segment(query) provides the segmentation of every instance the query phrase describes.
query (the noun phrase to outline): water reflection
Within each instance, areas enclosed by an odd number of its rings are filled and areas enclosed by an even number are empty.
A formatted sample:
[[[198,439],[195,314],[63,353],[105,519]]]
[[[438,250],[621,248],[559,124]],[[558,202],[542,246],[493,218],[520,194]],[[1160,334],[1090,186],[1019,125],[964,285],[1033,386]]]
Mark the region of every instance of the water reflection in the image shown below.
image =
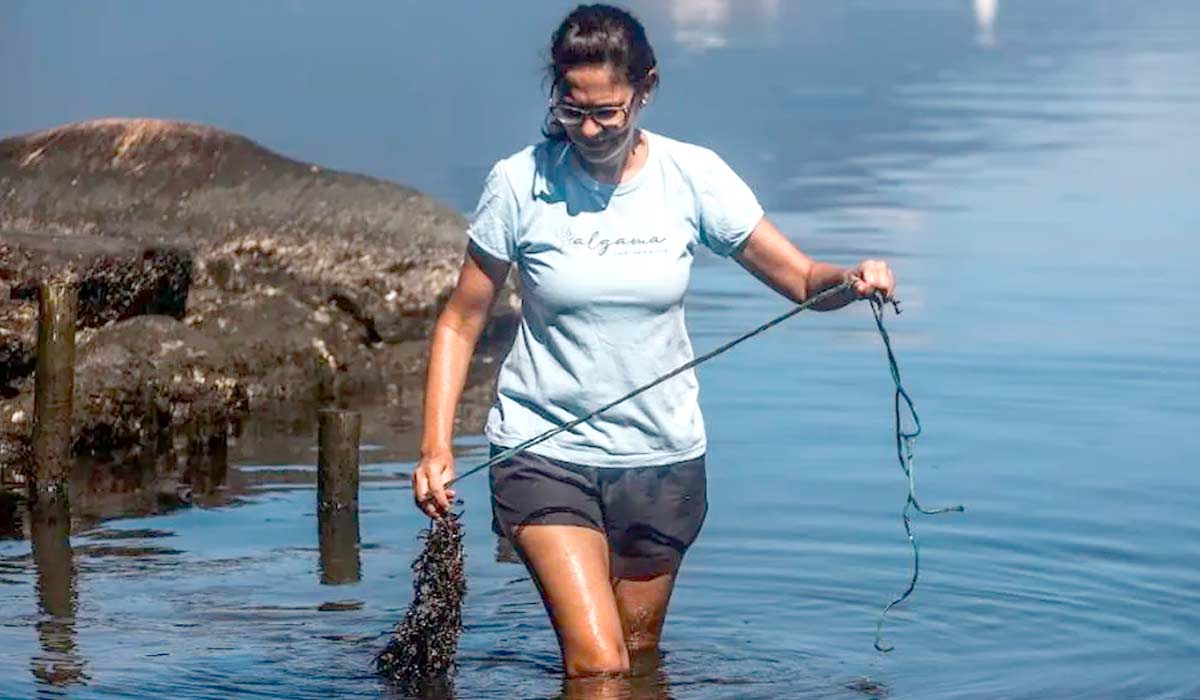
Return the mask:
[[[981,46],[989,47],[995,45],[995,23],[998,7],[998,0],[974,0],[974,10],[977,28],[978,28],[977,41]]]
[[[70,501],[75,517],[90,521],[125,516],[163,513],[192,504],[211,506],[226,502],[228,495],[223,488],[227,474],[226,444],[224,438],[199,441],[189,440],[177,447],[170,444],[154,446],[134,454],[119,453],[109,456],[86,456],[80,459],[73,471],[70,487]]]
[[[690,49],[699,51],[723,48],[729,45],[729,25],[731,20],[733,4],[730,0],[671,0],[670,5],[670,17],[673,28],[672,39]],[[758,16],[766,26],[780,14],[780,0],[739,0],[737,7],[738,11]]]
[[[188,446],[187,463],[182,481],[190,486],[190,497],[204,499],[216,495],[225,482],[228,469],[228,446],[226,434],[222,431],[220,434],[190,441]]]
[[[674,26],[673,38],[678,42],[690,48],[703,50],[724,47],[727,43],[727,38],[723,30],[728,21],[729,11],[729,0],[674,0],[671,4],[671,16]]]
[[[555,697],[559,700],[670,700],[675,696],[671,695],[669,678],[662,667],[660,650],[656,649],[633,654],[631,658],[631,669],[629,674],[618,676],[600,676],[568,679],[564,679],[561,693]]]
[[[387,684],[383,697],[393,700],[410,700],[415,697],[421,700],[456,700],[455,686],[452,681],[444,679],[423,685],[409,693],[395,685]]]
[[[21,539],[23,535],[19,507],[19,500],[15,495],[4,491],[0,488],[0,539]]]
[[[359,582],[361,578],[360,542],[359,518],[357,510],[318,509],[318,522],[320,558],[319,562],[320,582],[326,585],[335,585]]]
[[[86,682],[83,659],[77,654],[75,637],[76,587],[76,569],[70,542],[70,514],[65,502],[32,505],[29,512],[32,554],[36,569],[36,584],[41,618],[35,626],[41,651],[31,658],[30,669],[36,680],[56,686]]]
[[[511,541],[503,535],[496,535],[495,560],[498,563],[521,564],[522,562],[518,553]]]

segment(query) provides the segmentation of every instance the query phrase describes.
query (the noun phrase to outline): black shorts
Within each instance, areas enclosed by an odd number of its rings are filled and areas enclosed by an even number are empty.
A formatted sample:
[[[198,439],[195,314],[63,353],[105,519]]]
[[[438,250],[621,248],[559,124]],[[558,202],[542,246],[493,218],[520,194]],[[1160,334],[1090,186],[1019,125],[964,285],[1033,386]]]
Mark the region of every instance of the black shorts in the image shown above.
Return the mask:
[[[589,527],[607,535],[610,550],[610,574],[615,578],[647,578],[675,571],[701,529],[707,510],[705,456],[662,466],[627,468],[591,467],[524,452],[491,467],[490,476],[493,511],[493,531],[515,543],[514,530],[526,524],[562,524]],[[504,449],[492,446],[493,456]]]

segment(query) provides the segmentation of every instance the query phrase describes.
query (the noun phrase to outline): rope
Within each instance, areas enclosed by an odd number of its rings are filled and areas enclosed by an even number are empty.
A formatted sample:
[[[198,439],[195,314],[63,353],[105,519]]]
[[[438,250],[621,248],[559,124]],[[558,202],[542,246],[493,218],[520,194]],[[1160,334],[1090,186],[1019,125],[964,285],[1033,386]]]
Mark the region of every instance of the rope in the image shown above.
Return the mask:
[[[964,512],[964,507],[960,505],[929,509],[920,505],[915,492],[914,470],[912,444],[921,431],[921,425],[912,400],[903,386],[897,362],[890,342],[890,338],[883,324],[884,301],[874,295],[870,300],[874,318],[885,348],[895,389],[894,398],[894,419],[897,456],[908,483],[908,492],[902,516],[905,533],[913,552],[912,574],[908,586],[903,593],[888,604],[881,614],[876,627],[874,645],[877,650],[885,653],[893,650],[894,646],[882,646],[882,626],[885,618],[892,609],[907,599],[914,591],[919,575],[919,546],[911,525],[911,513],[914,509],[918,513],[929,515],[951,512]],[[902,403],[914,427],[911,432],[904,430],[901,413]],[[893,300],[892,304],[896,314],[900,313],[899,303]]]
[[[498,453],[485,462],[446,482],[446,487],[479,471],[504,461],[560,433],[571,429],[607,410],[650,389],[671,378],[723,353],[737,345],[779,324],[797,314],[837,295],[851,291],[853,287],[852,282],[844,282],[836,286],[831,287],[806,300],[787,312],[705,354],[694,359],[658,378],[598,408],[584,416],[549,430],[539,435]]]
[[[903,386],[897,362],[883,321],[884,307],[889,302],[880,295],[874,295],[869,298],[875,322],[885,348],[894,385],[894,417],[897,457],[907,480],[908,492],[902,515],[904,530],[913,552],[912,574],[908,585],[902,594],[890,602],[882,612],[876,627],[874,646],[880,652],[891,652],[895,646],[882,646],[882,626],[888,613],[914,593],[919,574],[919,544],[912,529],[911,516],[913,511],[927,515],[965,511],[962,505],[930,509],[921,506],[916,496],[912,444],[921,431],[919,418],[909,394]],[[570,430],[601,413],[725,352],[737,345],[830,298],[852,291],[853,282],[843,282],[808,299],[786,312],[742,335],[581,417],[499,452],[486,461],[470,469],[446,483],[447,487],[456,482],[510,458],[565,431]],[[905,430],[901,411],[902,405],[914,427],[911,432]],[[891,302],[896,314],[900,313],[899,303],[894,298]]]

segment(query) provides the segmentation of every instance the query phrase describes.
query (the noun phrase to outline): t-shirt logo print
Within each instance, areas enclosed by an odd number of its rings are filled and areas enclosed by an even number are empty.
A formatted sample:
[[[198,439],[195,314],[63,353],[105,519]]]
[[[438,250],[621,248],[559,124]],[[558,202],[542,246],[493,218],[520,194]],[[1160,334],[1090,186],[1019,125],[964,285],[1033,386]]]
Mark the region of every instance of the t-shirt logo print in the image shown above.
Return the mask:
[[[574,228],[566,224],[558,234],[564,248],[564,252],[585,251],[598,256],[621,255],[640,255],[665,252],[666,239],[658,235],[611,235],[593,227],[582,226]]]

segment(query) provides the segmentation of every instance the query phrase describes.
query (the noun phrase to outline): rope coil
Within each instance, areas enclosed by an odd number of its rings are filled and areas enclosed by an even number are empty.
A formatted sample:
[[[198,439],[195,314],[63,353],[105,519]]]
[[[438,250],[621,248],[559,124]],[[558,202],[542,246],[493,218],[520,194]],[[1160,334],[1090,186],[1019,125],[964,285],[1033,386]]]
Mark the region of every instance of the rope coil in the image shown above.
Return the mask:
[[[892,609],[907,599],[914,591],[919,575],[919,544],[912,529],[911,518],[912,511],[927,515],[964,511],[964,506],[958,505],[929,509],[922,507],[916,496],[912,444],[921,432],[920,420],[912,400],[902,383],[898,366],[883,319],[885,301],[873,295],[870,301],[875,322],[884,344],[894,385],[894,420],[897,457],[907,480],[908,492],[902,516],[905,533],[913,552],[912,574],[908,586],[903,593],[888,604],[880,615],[876,628],[874,646],[878,651],[886,653],[894,650],[894,645],[884,646],[882,640],[882,626],[887,615]],[[901,409],[903,405],[914,427],[911,432],[904,429]],[[899,302],[892,300],[892,304],[896,314],[900,313]]]

